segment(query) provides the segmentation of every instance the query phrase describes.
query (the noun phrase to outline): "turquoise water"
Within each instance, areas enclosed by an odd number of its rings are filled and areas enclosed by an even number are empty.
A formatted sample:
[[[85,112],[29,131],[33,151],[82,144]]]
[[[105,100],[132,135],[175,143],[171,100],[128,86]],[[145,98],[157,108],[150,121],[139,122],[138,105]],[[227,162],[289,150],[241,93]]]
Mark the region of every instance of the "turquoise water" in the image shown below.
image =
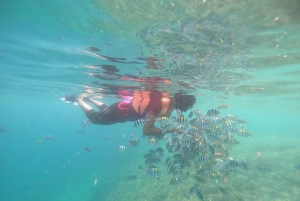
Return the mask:
[[[299,154],[300,132],[298,116],[300,111],[299,30],[299,14],[300,5],[298,1],[228,1],[190,1],[186,3],[179,1],[95,1],[81,0],[77,2],[52,0],[48,2],[37,0],[29,2],[2,1],[0,7],[0,88],[1,92],[0,125],[7,130],[0,133],[0,201],[31,200],[109,200],[187,200],[184,195],[196,181],[191,176],[176,186],[169,185],[172,176],[167,173],[164,163],[167,153],[158,166],[163,173],[158,180],[139,170],[138,165],[144,165],[144,155],[151,149],[166,146],[166,140],[160,140],[156,146],[150,146],[142,135],[142,128],[134,128],[132,122],[107,126],[89,124],[84,129],[80,122],[87,119],[79,107],[72,104],[67,104],[59,99],[67,94],[83,94],[89,89],[89,96],[105,96],[100,100],[109,105],[120,100],[119,96],[108,94],[92,82],[143,87],[140,83],[109,80],[99,80],[89,74],[97,72],[91,65],[114,65],[120,70],[119,74],[138,76],[136,68],[143,69],[141,77],[158,76],[170,79],[176,84],[160,88],[173,91],[179,88],[197,97],[195,108],[201,110],[204,115],[208,109],[216,108],[221,104],[229,104],[232,108],[220,110],[222,118],[231,113],[249,122],[243,126],[254,135],[247,138],[236,136],[241,143],[230,150],[230,156],[237,160],[249,160],[250,170],[233,173],[217,182],[227,191],[225,195],[219,192],[214,181],[201,185],[201,191],[205,200],[300,200],[300,187]],[[99,58],[84,52],[89,47],[95,47],[101,50],[99,54],[142,63],[118,63]],[[154,56],[164,68],[158,69],[147,69],[144,61],[136,58]],[[128,143],[133,130],[140,141],[138,147],[130,147]],[[262,163],[270,167],[270,172],[261,172],[255,167]],[[132,174],[137,176],[136,181],[128,181],[124,178]],[[122,153],[114,149],[122,144],[127,147]],[[190,90],[181,86],[181,81],[195,88]],[[85,152],[84,146],[90,147],[93,151]],[[199,200],[194,194],[189,200]],[[187,170],[192,175],[195,171],[191,168]],[[261,152],[261,158],[256,158],[257,152]],[[45,139],[50,134],[53,139]]]

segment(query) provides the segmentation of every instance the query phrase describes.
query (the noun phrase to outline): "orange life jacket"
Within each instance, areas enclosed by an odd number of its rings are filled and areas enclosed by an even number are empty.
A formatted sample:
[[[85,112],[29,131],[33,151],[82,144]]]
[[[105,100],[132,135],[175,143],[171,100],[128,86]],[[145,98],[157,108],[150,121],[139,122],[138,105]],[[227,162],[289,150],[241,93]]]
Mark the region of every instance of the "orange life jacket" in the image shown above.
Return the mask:
[[[132,99],[132,106],[135,111],[140,115],[143,115],[146,109],[149,105],[151,100],[150,98],[151,92],[149,91],[135,91],[133,96]],[[165,92],[162,92],[161,95],[161,105],[162,107],[159,115],[157,116],[162,116],[168,112],[170,101],[169,94]]]

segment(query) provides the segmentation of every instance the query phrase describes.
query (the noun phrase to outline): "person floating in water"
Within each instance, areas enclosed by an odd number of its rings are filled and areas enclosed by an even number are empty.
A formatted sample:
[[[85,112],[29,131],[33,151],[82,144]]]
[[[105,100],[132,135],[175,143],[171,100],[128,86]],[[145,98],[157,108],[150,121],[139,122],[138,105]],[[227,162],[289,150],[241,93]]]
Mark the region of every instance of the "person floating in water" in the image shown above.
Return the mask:
[[[146,120],[143,127],[143,134],[150,136],[157,136],[169,133],[176,132],[176,128],[169,130],[163,132],[162,129],[155,127],[154,125],[156,118],[161,117],[169,117],[174,109],[177,109],[184,112],[191,108],[196,103],[196,98],[192,95],[185,95],[181,93],[176,93],[173,98],[169,96],[169,93],[163,92],[156,90],[150,91],[135,91],[130,99],[121,101],[108,106],[101,102],[95,100],[91,98],[81,97],[77,97],[76,101],[84,112],[90,121],[95,124],[108,125],[130,121],[136,121],[143,118]],[[97,112],[89,105],[85,102],[89,102],[96,106],[96,107],[101,110]],[[66,97],[65,100],[70,102],[76,97],[72,96],[73,97]]]

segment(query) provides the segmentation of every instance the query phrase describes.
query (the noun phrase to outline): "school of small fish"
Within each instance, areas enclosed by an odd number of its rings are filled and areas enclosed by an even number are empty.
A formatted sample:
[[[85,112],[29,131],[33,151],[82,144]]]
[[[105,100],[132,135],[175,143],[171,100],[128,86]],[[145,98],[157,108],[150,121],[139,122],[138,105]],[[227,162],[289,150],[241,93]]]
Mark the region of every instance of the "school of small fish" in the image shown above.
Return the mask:
[[[156,137],[148,137],[147,141],[150,146],[157,146],[162,139],[166,141],[164,147],[159,147],[155,149],[151,149],[144,156],[144,165],[139,165],[139,169],[144,171],[150,176],[158,179],[163,176],[170,177],[169,185],[191,185],[190,189],[186,192],[182,192],[184,197],[188,199],[193,195],[200,200],[205,200],[205,192],[199,187],[208,184],[214,184],[215,188],[226,197],[227,191],[223,184],[227,181],[231,174],[241,171],[247,172],[251,170],[249,166],[249,161],[245,160],[235,160],[230,154],[230,150],[240,142],[234,137],[238,136],[243,137],[248,137],[253,136],[251,132],[245,129],[241,129],[241,125],[248,122],[233,115],[229,115],[222,117],[217,109],[210,109],[203,115],[200,110],[192,110],[186,118],[178,109],[176,115],[169,118],[165,117],[160,117],[156,119],[156,124],[163,130],[173,128],[177,128],[180,132],[169,135]],[[271,171],[270,167],[265,164],[259,164],[256,169],[261,172],[267,172]],[[131,181],[135,180],[137,176],[131,175],[126,179]],[[187,180],[190,176],[196,184],[191,184]],[[164,160],[164,165],[158,165]]]

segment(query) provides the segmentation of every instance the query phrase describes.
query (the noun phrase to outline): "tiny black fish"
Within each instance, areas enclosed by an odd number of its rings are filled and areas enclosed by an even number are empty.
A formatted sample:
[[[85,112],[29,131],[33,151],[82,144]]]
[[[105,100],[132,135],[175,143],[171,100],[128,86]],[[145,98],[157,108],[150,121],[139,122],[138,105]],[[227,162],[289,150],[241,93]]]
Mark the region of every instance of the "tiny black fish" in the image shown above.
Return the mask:
[[[108,140],[110,139],[110,136],[104,136],[103,139]]]
[[[86,50],[89,51],[96,52],[101,50],[95,47],[87,47]]]
[[[226,194],[225,189],[221,187],[219,187],[219,191],[223,194]]]
[[[132,181],[138,178],[134,175],[131,175],[127,177],[126,180]]]
[[[192,118],[194,114],[194,111],[191,111],[188,116],[188,118]]]
[[[91,152],[91,149],[88,147],[84,147],[83,149],[88,152]]]

